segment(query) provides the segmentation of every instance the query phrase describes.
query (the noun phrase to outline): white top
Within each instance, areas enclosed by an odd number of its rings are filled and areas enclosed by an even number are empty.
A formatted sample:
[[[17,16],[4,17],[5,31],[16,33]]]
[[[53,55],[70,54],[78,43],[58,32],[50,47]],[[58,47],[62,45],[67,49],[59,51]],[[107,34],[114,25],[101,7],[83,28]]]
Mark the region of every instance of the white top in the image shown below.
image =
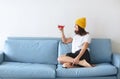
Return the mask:
[[[73,37],[72,46],[72,53],[74,53],[82,48],[84,42],[86,42],[90,43],[91,41],[90,35],[89,34],[83,35],[85,36],[81,36],[77,34]]]

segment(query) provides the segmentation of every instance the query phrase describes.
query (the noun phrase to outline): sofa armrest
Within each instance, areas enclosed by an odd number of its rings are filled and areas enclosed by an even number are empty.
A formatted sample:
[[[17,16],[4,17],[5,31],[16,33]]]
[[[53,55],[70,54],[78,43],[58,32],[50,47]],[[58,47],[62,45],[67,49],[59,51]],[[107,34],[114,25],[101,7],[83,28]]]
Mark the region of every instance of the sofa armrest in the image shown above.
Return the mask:
[[[3,61],[4,57],[3,51],[0,51],[0,65]]]
[[[113,53],[112,60],[112,64],[117,67],[118,71],[117,75],[117,79],[120,79],[120,53]]]

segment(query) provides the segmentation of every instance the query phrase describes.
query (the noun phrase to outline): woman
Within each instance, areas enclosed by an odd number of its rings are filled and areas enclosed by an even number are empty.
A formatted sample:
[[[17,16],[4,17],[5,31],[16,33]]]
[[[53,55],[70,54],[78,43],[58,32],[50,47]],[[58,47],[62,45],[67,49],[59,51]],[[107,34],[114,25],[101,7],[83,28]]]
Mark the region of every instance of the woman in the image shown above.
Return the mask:
[[[86,23],[86,18],[84,17],[77,19],[75,23],[75,36],[73,38],[69,37],[71,38],[66,38],[64,34],[64,30],[60,28],[58,29],[61,31],[62,35],[62,42],[65,43],[71,43],[72,41],[72,52],[65,54],[67,55],[63,55],[59,57],[58,56],[58,60],[62,65],[63,63],[63,67],[68,68],[79,67],[83,66],[81,67],[92,67],[92,65],[90,63],[90,58],[88,48],[88,46],[91,40],[90,37],[89,33],[85,31]]]

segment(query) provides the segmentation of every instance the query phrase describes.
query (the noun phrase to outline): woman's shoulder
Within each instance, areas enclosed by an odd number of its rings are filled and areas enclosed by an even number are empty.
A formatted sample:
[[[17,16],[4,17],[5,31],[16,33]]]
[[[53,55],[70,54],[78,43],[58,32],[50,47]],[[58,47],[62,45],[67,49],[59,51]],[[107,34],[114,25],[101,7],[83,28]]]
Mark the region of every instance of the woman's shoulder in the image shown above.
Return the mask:
[[[90,37],[90,33],[85,34],[87,35],[83,35],[86,37]]]
[[[90,37],[90,33],[88,33],[82,36],[77,34],[76,34],[71,38],[76,38],[80,37],[78,38],[83,37]]]

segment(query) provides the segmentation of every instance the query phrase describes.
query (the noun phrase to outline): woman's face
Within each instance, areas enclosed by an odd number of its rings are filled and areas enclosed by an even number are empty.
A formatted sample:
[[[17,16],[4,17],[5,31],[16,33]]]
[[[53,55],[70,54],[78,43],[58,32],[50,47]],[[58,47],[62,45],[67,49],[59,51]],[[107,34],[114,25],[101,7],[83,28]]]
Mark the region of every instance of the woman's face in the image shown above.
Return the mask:
[[[78,31],[79,30],[77,25],[75,25],[74,29],[75,27],[75,31]]]
[[[79,34],[79,29],[77,25],[76,26],[75,24],[74,29],[75,34]]]

